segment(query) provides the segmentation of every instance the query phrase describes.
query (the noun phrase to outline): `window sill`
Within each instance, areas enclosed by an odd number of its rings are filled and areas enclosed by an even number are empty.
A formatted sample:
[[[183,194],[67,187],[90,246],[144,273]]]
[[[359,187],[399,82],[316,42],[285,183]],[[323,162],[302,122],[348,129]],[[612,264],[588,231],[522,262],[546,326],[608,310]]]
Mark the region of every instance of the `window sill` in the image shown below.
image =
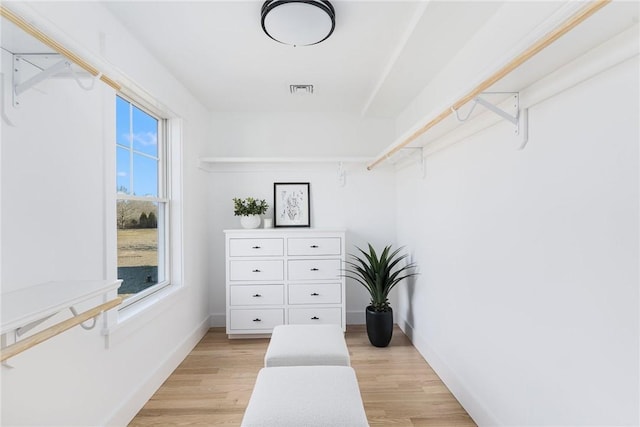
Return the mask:
[[[149,296],[131,305],[121,309],[115,314],[116,318],[113,325],[107,326],[102,333],[105,335],[107,348],[126,339],[131,335],[135,333],[158,316],[163,313],[171,306],[184,297],[185,291],[185,287],[177,284],[168,286]]]

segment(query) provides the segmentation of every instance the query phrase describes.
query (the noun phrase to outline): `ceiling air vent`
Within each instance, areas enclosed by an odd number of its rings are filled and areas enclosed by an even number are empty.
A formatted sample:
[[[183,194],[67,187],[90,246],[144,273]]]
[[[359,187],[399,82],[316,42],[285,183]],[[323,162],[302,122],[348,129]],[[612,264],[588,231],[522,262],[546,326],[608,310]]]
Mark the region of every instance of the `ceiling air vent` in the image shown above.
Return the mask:
[[[313,94],[314,89],[312,85],[292,84],[294,85],[290,85],[290,93],[293,94],[302,94],[300,95],[309,94]]]

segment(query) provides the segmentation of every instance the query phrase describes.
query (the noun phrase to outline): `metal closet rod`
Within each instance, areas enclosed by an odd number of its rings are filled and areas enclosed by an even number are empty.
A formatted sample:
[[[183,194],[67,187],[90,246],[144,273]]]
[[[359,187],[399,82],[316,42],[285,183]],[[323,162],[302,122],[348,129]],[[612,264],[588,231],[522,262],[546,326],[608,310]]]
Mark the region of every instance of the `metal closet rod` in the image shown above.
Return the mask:
[[[79,56],[26,21],[5,7],[0,4],[0,16],[4,17],[13,23],[21,29],[52,49],[64,56],[94,76],[100,76],[100,80],[102,81],[117,91],[121,91],[121,85],[114,80],[102,73]]]
[[[441,113],[414,132],[400,143],[396,145],[375,159],[372,163],[367,166],[367,170],[372,170],[376,166],[396,153],[401,149],[415,140],[431,128],[451,115],[453,110],[457,110],[472,100],[535,55],[547,47],[595,13],[613,0],[597,0],[588,4],[533,44],[502,67],[451,106],[447,106]]]

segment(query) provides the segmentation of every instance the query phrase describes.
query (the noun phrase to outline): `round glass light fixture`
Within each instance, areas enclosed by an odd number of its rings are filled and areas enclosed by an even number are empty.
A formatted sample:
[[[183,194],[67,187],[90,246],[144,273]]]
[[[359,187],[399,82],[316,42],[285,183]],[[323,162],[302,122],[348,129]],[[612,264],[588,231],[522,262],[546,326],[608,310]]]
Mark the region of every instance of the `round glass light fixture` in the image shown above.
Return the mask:
[[[284,44],[296,46],[305,46],[319,43],[327,39],[332,33],[335,27],[335,10],[329,1],[319,0],[268,0],[262,5],[261,22],[263,30],[270,38]]]

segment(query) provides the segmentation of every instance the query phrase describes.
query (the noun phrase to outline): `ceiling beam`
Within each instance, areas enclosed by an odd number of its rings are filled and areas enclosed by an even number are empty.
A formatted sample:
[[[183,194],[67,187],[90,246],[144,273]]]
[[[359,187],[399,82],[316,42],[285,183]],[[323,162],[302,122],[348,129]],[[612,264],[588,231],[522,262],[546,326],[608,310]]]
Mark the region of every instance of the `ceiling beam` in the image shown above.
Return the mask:
[[[361,112],[361,116],[366,116],[374,100],[387,80],[390,74],[392,69],[408,43],[424,13],[431,1],[427,0],[419,3],[398,44],[390,57],[373,90],[367,100]]]

